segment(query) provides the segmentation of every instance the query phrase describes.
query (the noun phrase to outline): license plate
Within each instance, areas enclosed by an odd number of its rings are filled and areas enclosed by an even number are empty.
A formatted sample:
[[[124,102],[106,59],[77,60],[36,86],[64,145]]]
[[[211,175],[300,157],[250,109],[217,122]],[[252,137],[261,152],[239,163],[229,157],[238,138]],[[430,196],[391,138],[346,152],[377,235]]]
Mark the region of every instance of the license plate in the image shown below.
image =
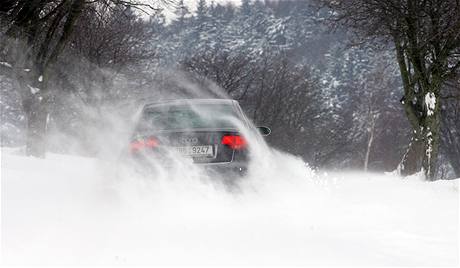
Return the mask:
[[[213,156],[213,146],[211,145],[207,145],[205,146],[191,146],[179,147],[175,147],[176,151],[185,156],[197,157],[208,156]]]

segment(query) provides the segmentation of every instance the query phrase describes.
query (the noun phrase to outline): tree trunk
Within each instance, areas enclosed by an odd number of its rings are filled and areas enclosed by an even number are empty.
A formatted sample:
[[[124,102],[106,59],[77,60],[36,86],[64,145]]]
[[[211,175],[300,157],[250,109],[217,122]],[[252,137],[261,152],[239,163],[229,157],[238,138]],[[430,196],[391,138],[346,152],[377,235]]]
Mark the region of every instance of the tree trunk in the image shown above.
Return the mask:
[[[403,157],[401,162],[398,167],[399,172],[403,176],[409,176],[421,171],[425,145],[424,140],[424,127],[420,125],[419,119],[416,112],[414,107],[411,102],[406,99],[403,103],[404,108],[408,119],[412,128],[412,136],[407,150]],[[410,96],[412,94],[407,94]],[[410,97],[409,100],[413,97]]]
[[[426,112],[426,116],[423,121],[424,129],[424,138],[425,136],[424,142],[425,152],[424,152],[422,165],[427,179],[430,180],[435,180],[437,171],[437,162],[439,150],[440,140],[440,125],[441,121],[440,100],[439,96],[437,94],[428,92],[426,96],[429,96],[431,95],[435,102],[431,108],[429,103],[427,103],[427,97],[425,99]]]
[[[28,130],[27,128],[26,147],[26,154],[29,156],[33,156],[43,158],[45,157],[46,149],[46,135],[47,119],[48,115],[47,106],[44,102],[44,99],[41,95],[43,94],[35,94],[25,101],[24,107],[27,107],[26,111],[27,117],[27,122]]]
[[[19,72],[17,78],[19,84],[23,109],[25,113],[27,120],[26,149],[26,155],[38,157],[42,158],[45,157],[46,148],[46,144],[45,140],[46,136],[46,129],[48,113],[49,97],[47,85],[47,81],[45,79],[45,75],[38,71],[35,70],[39,68],[32,68],[27,71]]]
[[[458,159],[451,159],[451,162],[450,163],[454,171],[456,177],[459,178],[460,178],[460,158],[456,158]]]
[[[366,172],[368,171],[368,167],[369,159],[370,154],[373,143],[375,130],[375,123],[376,119],[375,116],[372,116],[371,126],[370,128],[369,135],[370,135],[368,140],[366,152],[364,163],[364,171]]]
[[[412,137],[407,150],[403,157],[403,158],[398,167],[399,172],[403,176],[413,175],[421,170],[424,149],[423,136],[423,129],[420,125],[419,117],[413,102],[415,91],[414,85],[411,81],[413,78],[409,69],[408,62],[404,49],[403,43],[398,36],[394,36],[394,42],[396,50],[396,56],[402,80],[404,92],[404,96],[401,101],[403,105],[405,112],[413,132],[412,133]]]
[[[420,129],[416,134],[414,130],[414,132],[410,143],[408,149],[404,155],[399,167],[398,168],[402,176],[406,176],[414,174],[421,170],[422,157],[424,149],[424,144],[423,140],[420,134],[419,135]]]

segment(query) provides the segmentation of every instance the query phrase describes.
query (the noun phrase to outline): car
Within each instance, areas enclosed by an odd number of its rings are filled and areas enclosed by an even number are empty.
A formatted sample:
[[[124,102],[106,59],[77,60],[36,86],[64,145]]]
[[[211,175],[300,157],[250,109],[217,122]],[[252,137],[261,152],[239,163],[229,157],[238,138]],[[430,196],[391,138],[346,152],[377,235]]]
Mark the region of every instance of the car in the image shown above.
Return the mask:
[[[181,157],[191,159],[193,163],[201,166],[210,171],[216,171],[220,173],[245,174],[249,163],[249,150],[251,146],[248,137],[256,135],[256,139],[270,134],[271,130],[267,127],[254,127],[248,119],[237,101],[228,99],[179,99],[145,104],[143,108],[131,139],[129,149],[131,156],[143,165],[150,163],[159,163],[167,165],[173,162],[173,158]]]

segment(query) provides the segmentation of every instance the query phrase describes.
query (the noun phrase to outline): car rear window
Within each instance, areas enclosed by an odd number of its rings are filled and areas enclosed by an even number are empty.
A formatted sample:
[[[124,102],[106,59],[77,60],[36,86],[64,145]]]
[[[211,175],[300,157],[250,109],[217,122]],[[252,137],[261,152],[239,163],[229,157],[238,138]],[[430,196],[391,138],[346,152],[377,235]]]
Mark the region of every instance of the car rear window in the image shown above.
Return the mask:
[[[179,129],[214,128],[235,128],[236,126],[235,120],[239,119],[231,104],[201,104],[166,105],[162,105],[146,109],[143,114],[141,121],[140,129],[171,130]]]

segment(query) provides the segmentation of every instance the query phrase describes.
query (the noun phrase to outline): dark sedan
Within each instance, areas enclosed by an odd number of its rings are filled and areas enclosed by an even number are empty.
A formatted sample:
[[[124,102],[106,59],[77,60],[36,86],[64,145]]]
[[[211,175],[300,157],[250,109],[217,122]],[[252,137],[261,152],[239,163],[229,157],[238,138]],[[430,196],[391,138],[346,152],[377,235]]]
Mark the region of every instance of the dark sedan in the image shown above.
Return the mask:
[[[144,107],[130,145],[131,155],[136,159],[146,162],[150,161],[167,163],[171,155],[191,158],[193,162],[214,170],[244,172],[248,164],[248,150],[251,145],[244,134],[267,135],[271,132],[267,127],[259,127],[256,132],[243,112],[237,101],[224,99],[191,99],[189,100],[177,100],[148,104]]]

